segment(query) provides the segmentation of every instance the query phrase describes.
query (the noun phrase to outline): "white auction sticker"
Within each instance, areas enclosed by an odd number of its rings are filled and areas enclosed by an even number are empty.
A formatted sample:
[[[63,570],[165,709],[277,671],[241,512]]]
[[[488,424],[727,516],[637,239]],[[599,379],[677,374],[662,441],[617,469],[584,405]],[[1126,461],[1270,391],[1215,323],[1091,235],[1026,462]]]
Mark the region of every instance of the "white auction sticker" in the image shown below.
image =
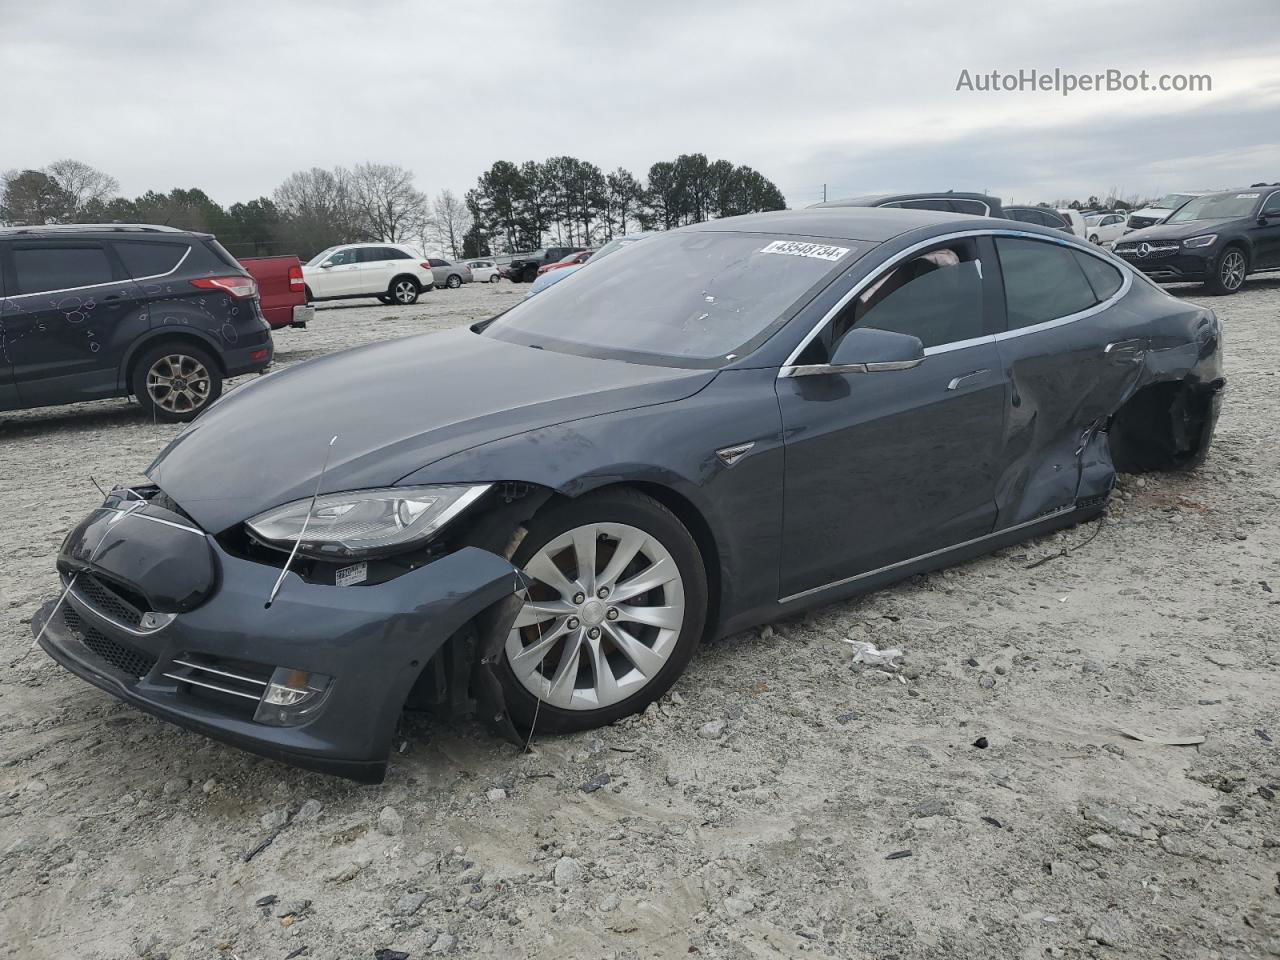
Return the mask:
[[[1258,193],[1244,193],[1242,194],[1237,194],[1235,198],[1238,199],[1256,199],[1261,195]]]
[[[789,255],[820,259],[831,261],[837,261],[849,252],[849,248],[831,245],[796,241],[783,241],[779,240],[770,243],[759,252],[763,253]]]
[[[338,569],[335,574],[335,586],[347,586],[364,582],[367,578],[367,562],[364,561]]]

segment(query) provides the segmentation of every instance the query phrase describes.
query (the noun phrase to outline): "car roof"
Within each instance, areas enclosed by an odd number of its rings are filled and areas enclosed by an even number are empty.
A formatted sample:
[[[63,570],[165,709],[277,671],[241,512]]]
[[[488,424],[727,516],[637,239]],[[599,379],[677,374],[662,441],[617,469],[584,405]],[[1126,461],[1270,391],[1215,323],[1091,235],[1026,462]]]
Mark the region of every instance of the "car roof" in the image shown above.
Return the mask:
[[[117,237],[121,234],[157,234],[211,237],[212,234],[185,230],[165,225],[110,223],[108,224],[57,224],[26,226],[0,226],[0,237],[59,237],[74,236],[100,238],[105,237]]]
[[[866,206],[830,206],[778,211],[726,218],[681,228],[690,231],[733,232],[779,234],[819,238],[882,242],[915,229],[936,225],[1008,225],[1008,220],[937,211]]]

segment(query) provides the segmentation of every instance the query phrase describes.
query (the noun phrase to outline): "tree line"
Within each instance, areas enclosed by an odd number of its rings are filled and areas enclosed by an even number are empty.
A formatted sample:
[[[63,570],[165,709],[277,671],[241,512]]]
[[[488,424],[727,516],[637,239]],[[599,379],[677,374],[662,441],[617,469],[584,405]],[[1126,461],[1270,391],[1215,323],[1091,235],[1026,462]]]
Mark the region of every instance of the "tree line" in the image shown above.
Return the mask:
[[[120,195],[116,178],[77,160],[60,160],[41,169],[14,170],[0,176],[0,222],[16,225],[68,223],[152,223],[214,234],[237,257],[292,253],[306,259],[334,244],[365,241],[408,243],[458,259],[512,253],[548,245],[593,245],[636,229],[664,229],[723,216],[785,208],[785,199],[774,184],[752,168],[693,154],[653,164],[644,183],[622,167],[606,175],[596,165],[571,157],[554,157],[542,162],[496,162],[462,198],[445,188],[431,198],[415,186],[413,172],[403,167],[373,162],[331,169],[313,168],[292,173],[271,194],[224,208],[199,188],[176,188],[164,193],[152,190],[132,199]]]

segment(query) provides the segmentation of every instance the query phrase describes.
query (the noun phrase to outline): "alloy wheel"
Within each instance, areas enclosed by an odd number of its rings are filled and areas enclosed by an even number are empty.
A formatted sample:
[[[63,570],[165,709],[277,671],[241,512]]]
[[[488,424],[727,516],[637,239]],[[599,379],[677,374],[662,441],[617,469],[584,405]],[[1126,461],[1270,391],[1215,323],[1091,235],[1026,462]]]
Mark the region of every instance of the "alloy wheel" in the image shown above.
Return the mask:
[[[1239,289],[1245,278],[1245,260],[1242,253],[1234,249],[1229,251],[1224,255],[1220,269],[1220,277],[1222,285],[1225,289],[1232,291]]]
[[[210,374],[203,363],[191,356],[180,354],[171,354],[158,358],[147,371],[146,388],[150,398],[155,405],[171,413],[184,414],[200,409],[207,403],[212,386]]]
[[[552,539],[525,564],[526,589],[522,593],[524,602],[506,642],[506,653],[513,675],[542,702],[567,710],[592,710],[610,706],[638,692],[662,670],[676,647],[685,615],[684,585],[675,559],[665,546],[646,531],[622,523],[592,523],[574,528]]]
[[[447,280],[446,285],[451,289],[456,289],[460,287],[462,282],[460,278],[456,275],[450,275]]]
[[[405,280],[398,281],[394,288],[394,297],[396,301],[403,305],[407,305],[412,303],[417,295],[417,289],[411,281]]]

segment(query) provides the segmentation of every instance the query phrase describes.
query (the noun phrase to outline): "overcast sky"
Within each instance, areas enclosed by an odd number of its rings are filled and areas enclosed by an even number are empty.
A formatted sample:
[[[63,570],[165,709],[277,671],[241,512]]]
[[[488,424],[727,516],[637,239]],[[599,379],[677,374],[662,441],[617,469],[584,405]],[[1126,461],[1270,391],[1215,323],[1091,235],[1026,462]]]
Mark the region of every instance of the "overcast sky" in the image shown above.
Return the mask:
[[[386,0],[61,2],[0,1],[0,170],[42,166],[63,156],[81,159],[114,175],[130,197],[150,188],[201,187],[224,205],[270,193],[292,170],[373,160],[406,165],[426,192],[468,189],[492,162],[574,154],[607,170],[623,165],[642,177],[652,162],[695,151],[755,167],[779,185],[792,207],[831,197],[900,190],[989,190],[1009,202],[1082,197],[1120,186],[1126,195],[1280,181],[1280,4],[1274,0],[1122,4],[1081,0],[1059,3],[748,2],[669,0],[465,4]],[[959,73],[1056,68],[1081,74],[1107,70],[1210,74],[1212,93],[957,93]]]

